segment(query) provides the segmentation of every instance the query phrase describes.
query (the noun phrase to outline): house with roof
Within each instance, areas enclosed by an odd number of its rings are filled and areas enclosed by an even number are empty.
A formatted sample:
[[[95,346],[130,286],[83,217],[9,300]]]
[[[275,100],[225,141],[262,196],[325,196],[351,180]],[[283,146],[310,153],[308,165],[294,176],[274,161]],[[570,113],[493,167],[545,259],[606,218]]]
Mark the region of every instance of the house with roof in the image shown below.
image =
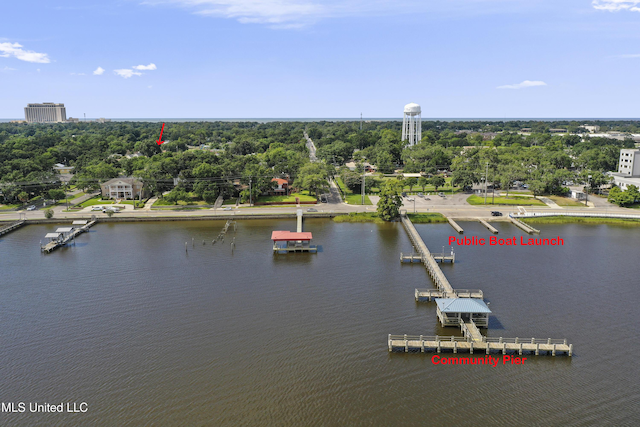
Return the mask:
[[[488,327],[488,319],[491,312],[487,305],[482,299],[472,298],[436,298],[435,300],[437,307],[437,315],[442,326],[454,326],[459,327],[461,321],[467,321],[471,320],[475,323],[477,327]]]
[[[270,181],[274,183],[274,188],[271,189],[269,193],[275,195],[289,195],[290,189],[290,184],[288,179],[280,178],[274,178]]]
[[[121,177],[112,179],[101,184],[102,199],[123,199],[146,198],[148,197],[148,190],[144,189],[143,182],[133,177]]]

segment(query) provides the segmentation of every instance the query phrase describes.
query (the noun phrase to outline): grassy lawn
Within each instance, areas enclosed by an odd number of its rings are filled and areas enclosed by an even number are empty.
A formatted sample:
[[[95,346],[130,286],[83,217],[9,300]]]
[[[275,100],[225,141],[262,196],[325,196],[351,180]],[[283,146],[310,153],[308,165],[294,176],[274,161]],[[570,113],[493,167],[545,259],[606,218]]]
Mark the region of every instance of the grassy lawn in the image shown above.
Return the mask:
[[[8,205],[0,205],[0,210],[7,210],[14,209],[18,208],[22,206],[21,204],[12,204]]]
[[[228,199],[224,199],[223,204],[224,205],[235,205],[237,201],[237,198],[230,198]]]
[[[356,205],[362,205],[362,198],[361,194],[348,194],[345,201],[349,204]],[[365,195],[365,201],[364,205],[372,205],[371,201],[367,195]]]
[[[363,223],[367,222],[380,223],[385,223],[381,218],[379,218],[377,213],[350,213],[347,215],[339,215],[334,217],[333,220],[334,222],[345,223]]]
[[[513,197],[508,198],[500,197],[495,197],[493,205],[504,205],[527,206],[546,206],[544,203],[534,198],[528,197]],[[467,202],[472,205],[484,205],[484,198],[485,197],[481,196],[472,195],[467,198]],[[491,204],[492,199],[491,196],[487,196],[487,205]]]
[[[299,198],[300,201],[313,201],[313,202],[317,201],[317,198],[313,196],[310,196],[308,191],[303,191],[299,193],[293,193],[287,196],[260,196],[256,203],[262,203],[285,202],[296,202],[296,198]]]
[[[74,195],[70,195],[68,199],[69,201],[74,200],[87,194],[85,192],[81,192]]]
[[[545,196],[552,200],[557,204],[560,206],[582,207],[585,207],[585,204],[578,201],[577,200],[559,196]]]
[[[188,202],[186,202],[181,200],[176,202],[176,204],[170,203],[163,198],[164,199],[158,199],[153,205],[153,207],[172,206],[191,206],[206,205],[206,202],[201,200],[192,200]]]
[[[361,194],[356,194],[346,187],[342,180],[338,177],[335,178],[336,183],[341,189],[346,203],[354,205],[362,205],[362,198]],[[364,205],[372,205],[372,203],[367,195],[365,195],[365,201]]]
[[[558,224],[573,223],[596,224],[634,225],[640,225],[640,220],[636,219],[618,218],[581,217],[561,216],[543,216],[545,217],[525,218],[521,218],[522,221],[528,224]]]
[[[103,200],[99,197],[101,196],[97,196],[87,200],[79,205],[82,208],[90,206],[99,205],[113,204],[115,202],[112,200]]]
[[[437,213],[418,213],[414,214],[407,214],[407,217],[414,223],[448,223],[447,219],[441,214]]]

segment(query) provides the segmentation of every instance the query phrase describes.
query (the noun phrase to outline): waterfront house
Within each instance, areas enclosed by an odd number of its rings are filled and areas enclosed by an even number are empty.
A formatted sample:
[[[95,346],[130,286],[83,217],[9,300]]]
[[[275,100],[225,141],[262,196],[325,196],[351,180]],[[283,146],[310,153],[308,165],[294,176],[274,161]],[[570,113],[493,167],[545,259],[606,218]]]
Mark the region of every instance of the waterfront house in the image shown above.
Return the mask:
[[[123,199],[144,198],[148,197],[147,192],[143,187],[142,181],[131,177],[124,177],[120,178],[115,178],[101,184],[102,199]]]

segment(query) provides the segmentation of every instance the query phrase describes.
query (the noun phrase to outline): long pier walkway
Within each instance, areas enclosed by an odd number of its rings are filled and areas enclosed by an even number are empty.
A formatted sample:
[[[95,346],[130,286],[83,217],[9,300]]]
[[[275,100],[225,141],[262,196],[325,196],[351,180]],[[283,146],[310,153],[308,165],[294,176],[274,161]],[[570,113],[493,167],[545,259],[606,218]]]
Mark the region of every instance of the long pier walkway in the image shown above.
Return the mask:
[[[436,262],[431,253],[415,228],[413,224],[406,214],[401,214],[401,221],[408,235],[417,252],[422,258],[422,260],[430,276],[433,280],[439,290],[450,294],[454,294],[454,290]]]
[[[15,230],[19,228],[25,224],[25,220],[19,220],[19,221],[12,223],[0,228],[0,235],[3,235]]]

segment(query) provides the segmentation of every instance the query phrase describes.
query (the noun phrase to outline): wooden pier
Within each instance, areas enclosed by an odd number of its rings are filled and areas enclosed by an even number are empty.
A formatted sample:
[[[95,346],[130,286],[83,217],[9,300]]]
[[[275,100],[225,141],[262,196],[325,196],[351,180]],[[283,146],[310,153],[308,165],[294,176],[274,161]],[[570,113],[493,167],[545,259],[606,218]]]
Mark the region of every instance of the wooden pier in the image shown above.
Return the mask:
[[[401,214],[401,221],[418,255],[420,255],[428,273],[434,282],[438,290],[452,294],[455,292],[433,257],[411,221],[405,214]]]
[[[455,289],[453,293],[449,293],[436,289],[415,289],[415,297],[416,301],[423,301],[425,300],[430,301],[436,298],[474,298],[483,299],[483,294],[482,290],[466,289]]]
[[[455,353],[462,351],[471,353],[478,352],[488,354],[492,351],[500,352],[504,355],[508,352],[517,353],[521,355],[525,352],[531,353],[537,356],[543,354],[555,356],[562,353],[572,357],[573,351],[573,344],[567,344],[567,340],[547,339],[540,339],[532,338],[528,339],[514,338],[489,338],[483,336],[481,341],[475,341],[470,337],[448,336],[429,336],[393,335],[389,334],[388,339],[388,351],[420,352],[433,351],[440,353],[445,350]]]
[[[499,351],[505,354],[509,351],[516,352],[521,355],[525,352],[533,353],[537,356],[541,353],[554,356],[560,354],[573,355],[573,345],[567,343],[567,339],[538,339],[502,338],[492,338],[483,336],[473,319],[477,311],[471,311],[468,316],[460,316],[458,321],[447,326],[459,325],[464,336],[430,336],[388,335],[388,348],[390,352],[400,350],[407,352],[418,351],[423,353],[427,350],[440,352],[444,350],[452,350],[454,354],[460,351],[469,351],[472,355],[474,351],[482,351],[488,354],[492,351]],[[438,305],[445,299],[467,298],[483,300],[483,292],[479,290],[460,289],[455,291],[442,272],[434,257],[405,213],[401,213],[400,217],[404,227],[417,253],[401,254],[401,262],[419,260],[423,262],[427,270],[437,287],[435,290],[421,289],[415,289],[415,301],[438,299]],[[527,233],[540,232],[519,221],[517,222],[531,230]],[[488,315],[484,314],[482,326],[485,327],[488,323]],[[481,303],[486,309],[483,313],[491,313],[483,302]],[[518,221],[512,217],[511,222]]]
[[[25,224],[25,220],[19,220],[19,221],[9,224],[1,228],[0,229],[0,235],[3,235],[15,230],[19,228]]]
[[[451,218],[447,218],[447,219],[449,223],[459,234],[463,233],[463,229],[452,219]]]
[[[417,253],[400,253],[400,259],[401,263],[409,262],[410,263],[419,262],[423,262],[423,258],[421,254]],[[432,258],[437,261],[444,262],[448,261],[454,264],[455,260],[455,254],[453,251],[449,254],[445,253],[431,253]]]
[[[52,234],[57,234],[57,237],[41,247],[42,252],[49,253],[59,247],[65,245],[69,242],[75,239],[76,236],[85,232],[89,230],[97,221],[93,220],[78,228],[71,228],[70,231],[63,233],[49,233]]]
[[[529,234],[540,234],[540,230],[534,228],[511,216],[509,217],[512,223],[524,231]]]
[[[483,225],[490,231],[494,234],[498,234],[498,230],[489,224],[489,223],[482,219],[478,218],[478,221]]]

